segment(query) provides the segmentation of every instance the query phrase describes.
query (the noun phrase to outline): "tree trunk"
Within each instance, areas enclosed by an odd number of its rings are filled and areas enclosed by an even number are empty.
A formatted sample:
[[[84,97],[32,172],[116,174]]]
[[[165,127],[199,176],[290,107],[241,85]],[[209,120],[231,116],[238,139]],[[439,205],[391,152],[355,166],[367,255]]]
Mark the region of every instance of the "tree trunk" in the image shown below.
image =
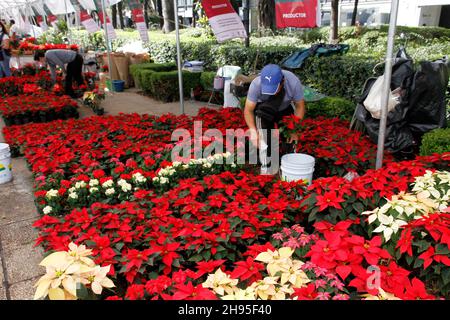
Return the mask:
[[[157,0],[157,11],[159,18],[159,22],[161,30],[162,29],[164,25],[164,19],[161,17],[163,17],[162,6],[162,0]]]
[[[148,7],[149,7],[148,2],[149,2],[148,0],[144,0],[144,17],[147,28],[149,28],[149,22]]]
[[[260,0],[258,4],[259,20],[259,26],[264,28],[271,29],[275,31],[276,26],[275,19],[275,1],[273,0]]]
[[[330,39],[330,43],[336,43],[338,40],[338,27],[339,7],[339,0],[331,0],[331,28]]]
[[[122,1],[117,4],[119,19],[119,24],[121,29],[124,29],[124,24],[123,7],[123,1]]]
[[[112,23],[113,26],[116,30],[117,26],[117,4],[112,6],[111,5]]]
[[[173,1],[171,0],[162,0],[162,7],[164,22],[163,29],[164,33],[168,33],[174,30],[175,30],[175,22]]]
[[[359,0],[355,0],[353,13],[352,16],[351,26],[355,26],[356,25],[356,21],[358,10],[358,4]]]

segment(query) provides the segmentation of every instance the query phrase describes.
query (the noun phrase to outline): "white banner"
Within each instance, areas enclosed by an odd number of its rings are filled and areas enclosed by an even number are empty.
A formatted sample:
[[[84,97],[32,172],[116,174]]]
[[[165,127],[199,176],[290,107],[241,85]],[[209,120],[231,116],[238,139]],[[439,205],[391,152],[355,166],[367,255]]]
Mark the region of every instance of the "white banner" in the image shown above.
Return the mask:
[[[145,22],[136,22],[136,27],[140,35],[142,41],[145,42],[149,42],[148,30]]]
[[[45,3],[51,12],[55,15],[59,15],[76,12],[70,0],[45,0]]]
[[[109,40],[113,40],[117,38],[117,36],[114,28],[111,22],[107,22],[107,31]]]
[[[43,5],[42,1],[38,1],[40,2],[33,3],[32,6],[38,13],[38,14],[42,16],[46,16],[46,15]]]
[[[94,33],[100,31],[101,29],[98,25],[93,19],[89,19],[89,20],[82,21],[81,23],[89,33]]]
[[[209,20],[212,29],[219,43],[230,39],[237,38],[246,38],[247,34],[241,19],[232,6],[229,0],[202,0],[202,5]]]
[[[93,0],[78,0],[78,1],[84,9],[91,10],[96,10],[96,8],[95,4]]]
[[[123,0],[105,0],[106,6],[111,6],[116,4],[122,1]]]
[[[230,39],[239,38],[247,38],[246,32],[241,19],[236,13],[229,13],[225,14],[219,15],[209,18],[209,22],[218,42],[222,42]]]
[[[80,12],[80,19],[82,24],[86,29],[89,33],[94,33],[101,30],[101,29],[99,26],[92,18],[85,9]]]

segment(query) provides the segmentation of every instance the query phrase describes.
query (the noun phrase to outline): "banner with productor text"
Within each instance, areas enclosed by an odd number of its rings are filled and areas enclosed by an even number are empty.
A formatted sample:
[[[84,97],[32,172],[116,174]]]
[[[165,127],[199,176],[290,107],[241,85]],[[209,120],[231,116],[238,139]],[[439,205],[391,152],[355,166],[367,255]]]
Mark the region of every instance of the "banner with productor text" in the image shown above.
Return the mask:
[[[94,33],[101,30],[101,29],[88,12],[87,10],[81,10],[80,13],[80,19],[81,23],[89,33]]]
[[[209,20],[210,25],[218,41],[221,42],[231,39],[238,38],[247,38],[247,34],[241,19],[232,6],[229,0],[202,0],[202,6]]]
[[[132,15],[132,18],[136,25],[136,27],[140,35],[142,41],[145,42],[149,42],[149,38],[147,25],[146,25],[143,11],[142,6],[142,4],[137,0],[130,0],[129,3]]]
[[[275,0],[276,18],[276,24],[277,28],[285,28],[289,27],[304,28],[314,28],[320,26],[320,5],[318,0]]]

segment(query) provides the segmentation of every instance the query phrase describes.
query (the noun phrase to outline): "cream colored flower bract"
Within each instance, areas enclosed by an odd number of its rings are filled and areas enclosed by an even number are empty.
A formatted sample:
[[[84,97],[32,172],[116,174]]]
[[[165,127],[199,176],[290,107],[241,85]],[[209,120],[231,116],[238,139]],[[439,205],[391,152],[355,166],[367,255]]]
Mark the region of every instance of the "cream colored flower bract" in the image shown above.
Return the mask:
[[[81,274],[81,279],[83,284],[87,284],[91,285],[92,291],[99,296],[102,292],[103,288],[110,288],[114,287],[114,283],[110,279],[106,277],[110,270],[110,266],[105,267],[95,266],[88,272]]]
[[[48,296],[50,300],[77,300],[77,286],[81,284],[90,286],[92,290],[95,294],[101,294],[103,288],[110,288],[114,287],[114,283],[106,277],[110,269],[110,265],[105,267],[101,267],[95,264],[90,257],[92,250],[88,249],[83,245],[78,246],[74,243],[70,243],[68,251],[62,251],[53,253],[43,259],[40,265],[46,267],[46,274],[39,279],[35,285],[36,289],[34,299],[40,299]]]
[[[412,188],[413,193],[408,193],[402,192],[394,196],[390,199],[386,199],[387,203],[381,207],[361,213],[368,216],[368,223],[375,226],[374,233],[381,233],[385,242],[390,241],[392,237],[398,233],[400,228],[409,222],[423,217],[436,212],[441,212],[448,206],[450,197],[450,173],[445,171],[439,171],[433,172],[428,170],[424,176],[416,178]]]
[[[209,274],[207,280],[201,285],[205,288],[210,288],[216,293],[223,296],[226,292],[229,295],[234,295],[234,288],[238,283],[238,279],[233,279],[219,268],[214,274]]]
[[[398,298],[392,294],[384,291],[381,287],[377,290],[379,291],[378,295],[375,296],[368,294],[363,295],[362,297],[366,297],[365,298],[361,300],[400,300],[402,299]]]
[[[255,260],[267,264],[266,268],[268,276],[261,280],[255,282],[249,287],[242,289],[237,288],[238,280],[232,279],[226,274],[219,269],[213,274],[208,275],[207,280],[203,283],[203,287],[211,289],[224,300],[250,300],[254,299],[271,300],[282,300],[289,299],[294,292],[294,288],[301,288],[311,281],[300,267],[304,264],[302,261],[292,259],[293,249],[288,247],[284,247],[274,251],[268,250],[259,254]]]

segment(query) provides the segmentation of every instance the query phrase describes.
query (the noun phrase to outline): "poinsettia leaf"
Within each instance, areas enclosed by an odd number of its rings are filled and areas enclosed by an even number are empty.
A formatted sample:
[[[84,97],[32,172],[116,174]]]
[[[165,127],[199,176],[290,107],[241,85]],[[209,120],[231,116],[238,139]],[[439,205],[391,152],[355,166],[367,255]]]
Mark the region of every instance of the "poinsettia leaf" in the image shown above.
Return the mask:
[[[90,240],[86,240],[84,243],[88,248],[91,247],[91,248],[96,246],[96,242]]]
[[[443,284],[446,285],[450,283],[450,268],[445,268],[441,271],[441,275],[443,282]]]
[[[216,247],[217,251],[217,252],[226,251],[226,247],[225,249],[222,245],[219,245]]]
[[[421,240],[417,241],[414,241],[412,245],[418,247],[418,253],[420,253],[427,250],[430,246],[431,244],[425,240]]]
[[[354,208],[356,212],[360,213],[364,212],[365,208],[364,207],[361,203],[357,202],[358,203],[353,203],[352,207]]]
[[[446,255],[450,254],[450,251],[447,245],[445,244],[439,243],[441,244],[437,244],[437,246],[435,248],[435,253],[438,254],[442,255]]]
[[[302,203],[304,205],[308,208],[313,208],[316,203],[317,199],[316,201],[316,195],[314,194],[310,196],[305,199]]]
[[[115,245],[116,249],[120,251],[124,247],[124,243],[118,242],[120,243],[118,243]]]
[[[420,259],[417,259],[414,264],[413,268],[421,268],[419,267],[423,266],[424,260]]]
[[[188,259],[188,261],[193,262],[199,262],[203,260],[203,258],[201,254],[197,254],[193,256]]]
[[[126,265],[124,265],[119,269],[118,273],[124,273],[128,270],[127,269]]]
[[[311,212],[308,217],[308,221],[311,222],[316,220],[316,215],[318,211],[318,209],[316,206]]]
[[[202,255],[203,257],[206,261],[209,261],[211,257],[211,252],[212,251],[208,250],[204,252],[203,253]]]
[[[179,268],[181,267],[180,263],[178,259],[174,259],[172,262],[172,266],[177,267],[175,268]]]
[[[91,295],[90,295],[88,290],[87,289],[84,285],[79,283],[77,286],[76,292],[77,296],[80,300],[90,300]]]
[[[407,265],[411,265],[414,260],[414,257],[412,256],[406,255],[405,260],[406,258],[406,262],[409,264]],[[397,260],[399,259],[398,257]]]

